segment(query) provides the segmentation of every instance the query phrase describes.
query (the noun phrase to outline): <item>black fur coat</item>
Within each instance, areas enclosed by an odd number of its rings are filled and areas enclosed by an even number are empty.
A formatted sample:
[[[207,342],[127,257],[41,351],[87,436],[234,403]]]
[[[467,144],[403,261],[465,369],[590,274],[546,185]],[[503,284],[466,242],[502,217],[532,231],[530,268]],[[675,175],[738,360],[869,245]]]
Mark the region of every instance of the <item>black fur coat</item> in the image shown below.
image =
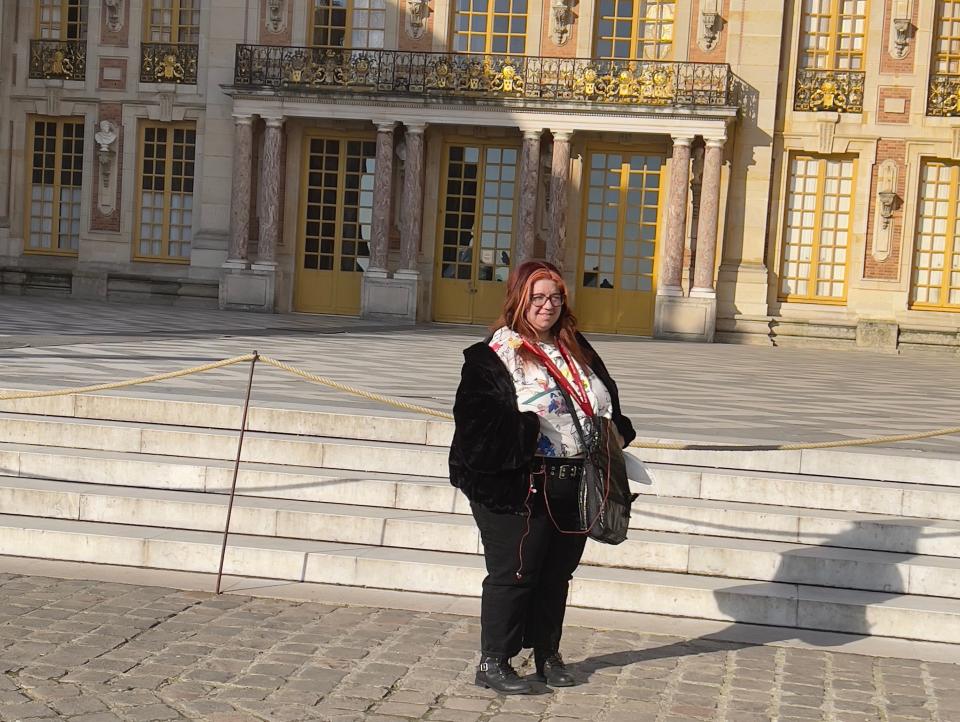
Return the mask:
[[[515,387],[506,366],[484,340],[467,348],[463,352],[465,359],[454,406],[455,430],[449,456],[450,481],[471,500],[498,513],[520,513],[527,494],[529,469],[537,448],[540,425],[538,415],[531,411],[519,412]],[[599,356],[583,337],[578,334],[578,339],[590,360],[588,365],[609,390],[612,402],[613,420],[627,445],[637,436],[630,421],[622,415],[617,387]]]

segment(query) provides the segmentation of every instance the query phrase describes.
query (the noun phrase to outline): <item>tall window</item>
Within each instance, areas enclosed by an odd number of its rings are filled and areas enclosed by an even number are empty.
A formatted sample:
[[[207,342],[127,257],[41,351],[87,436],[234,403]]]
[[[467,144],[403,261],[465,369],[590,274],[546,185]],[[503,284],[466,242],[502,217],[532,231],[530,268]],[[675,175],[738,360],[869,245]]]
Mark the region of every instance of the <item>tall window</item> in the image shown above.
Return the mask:
[[[26,252],[45,253],[76,254],[79,244],[83,157],[84,147],[84,125],[81,119],[36,118],[30,122],[32,157],[30,176],[28,229],[26,235]]]
[[[37,39],[58,40],[82,40],[86,38],[87,22],[87,0],[40,0],[35,3],[36,21],[36,35]]]
[[[525,53],[528,4],[527,0],[456,0],[453,24],[453,52],[505,54],[521,55]]]
[[[382,48],[384,44],[385,14],[385,0],[312,0],[310,12],[310,45],[318,47]]]
[[[505,282],[510,269],[517,189],[518,149],[510,147],[453,145],[449,148],[442,234],[442,278]],[[475,241],[479,236],[479,252]]]
[[[865,44],[867,0],[803,0],[802,35],[800,54],[800,67],[804,69],[839,70],[863,71]]]
[[[955,311],[960,310],[960,201],[957,196],[960,183],[960,164],[928,161],[921,169],[917,225],[912,275],[912,307]]]
[[[310,139],[307,178],[303,268],[309,270],[336,270],[348,272],[363,272],[368,264],[373,208],[373,191],[376,151],[376,142],[370,140],[315,137]]]
[[[145,20],[145,41],[156,43],[199,44],[200,0],[145,0],[144,16]]]
[[[937,27],[938,31],[935,43],[935,56],[932,70],[936,73],[959,75],[960,71],[960,0],[938,0],[938,18]]]
[[[672,51],[673,29],[675,6],[675,0],[601,0],[597,5],[597,15],[595,30],[595,56],[606,59],[644,59],[655,60],[669,58]]]
[[[189,258],[192,236],[192,224],[196,131],[193,123],[172,123],[168,124],[147,124],[141,128],[140,146],[141,162],[139,173],[138,221],[135,250],[135,258],[150,260],[185,261]]]
[[[804,300],[840,303],[846,296],[845,282],[849,239],[851,228],[855,160],[844,158],[798,155],[791,157],[781,270],[781,297],[785,300]]]

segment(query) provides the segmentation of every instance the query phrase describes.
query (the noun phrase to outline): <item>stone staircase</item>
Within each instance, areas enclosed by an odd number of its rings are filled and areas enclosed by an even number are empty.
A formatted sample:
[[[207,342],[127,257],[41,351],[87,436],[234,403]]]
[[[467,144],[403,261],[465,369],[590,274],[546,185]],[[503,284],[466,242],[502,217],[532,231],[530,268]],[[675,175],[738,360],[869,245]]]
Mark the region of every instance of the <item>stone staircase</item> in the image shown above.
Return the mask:
[[[960,458],[934,458],[919,452],[885,450],[776,452],[634,451],[647,462],[649,477],[636,472],[638,498],[629,540],[616,548],[590,542],[571,591],[571,603],[578,606],[960,644]],[[477,596],[484,573],[479,537],[465,499],[446,479],[446,456],[452,425],[408,416],[366,416],[300,408],[254,406],[250,413],[224,572],[233,575],[468,596]],[[201,572],[217,570],[241,409],[221,402],[91,395],[0,403],[0,554],[72,561]]]

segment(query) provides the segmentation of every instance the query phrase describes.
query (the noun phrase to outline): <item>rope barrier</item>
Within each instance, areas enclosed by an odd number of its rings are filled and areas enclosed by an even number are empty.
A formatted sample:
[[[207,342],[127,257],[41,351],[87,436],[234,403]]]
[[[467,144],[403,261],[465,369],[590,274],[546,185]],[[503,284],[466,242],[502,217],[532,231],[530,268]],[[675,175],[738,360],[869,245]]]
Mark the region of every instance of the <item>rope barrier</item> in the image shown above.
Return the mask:
[[[432,416],[448,420],[454,420],[450,413],[393,399],[386,396],[336,382],[331,379],[311,373],[267,356],[261,356],[259,360],[264,363],[293,374],[310,381],[327,386],[331,388],[396,407],[405,410]]]
[[[0,401],[61,396],[116,389],[176,378],[225,367],[252,360],[256,356],[260,362],[320,385],[408,411],[447,420],[454,420],[451,413],[406,402],[335,381],[327,377],[315,374],[273,358],[250,353],[175,371],[109,383],[81,387],[40,391],[10,392],[0,393]],[[767,451],[782,451],[839,448],[871,445],[923,439],[960,433],[960,426],[950,426],[923,432],[821,442],[790,443],[771,445],[743,444],[696,444],[677,442],[631,442],[630,447],[643,449],[689,451],[735,451],[744,450]]]
[[[121,381],[68,389],[62,389],[43,391],[15,392],[0,393],[0,401],[59,396],[116,389],[175,378],[216,369],[251,360],[255,354],[247,354],[175,371]]]

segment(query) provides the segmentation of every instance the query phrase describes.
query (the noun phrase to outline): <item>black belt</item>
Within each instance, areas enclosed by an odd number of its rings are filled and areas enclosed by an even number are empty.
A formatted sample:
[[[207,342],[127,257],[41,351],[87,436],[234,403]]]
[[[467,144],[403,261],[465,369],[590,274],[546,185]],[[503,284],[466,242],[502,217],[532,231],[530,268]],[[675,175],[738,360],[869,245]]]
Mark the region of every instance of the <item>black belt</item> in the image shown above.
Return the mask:
[[[559,458],[553,457],[541,457],[541,467],[539,471],[552,480],[575,481],[579,479],[583,471],[584,459]]]

